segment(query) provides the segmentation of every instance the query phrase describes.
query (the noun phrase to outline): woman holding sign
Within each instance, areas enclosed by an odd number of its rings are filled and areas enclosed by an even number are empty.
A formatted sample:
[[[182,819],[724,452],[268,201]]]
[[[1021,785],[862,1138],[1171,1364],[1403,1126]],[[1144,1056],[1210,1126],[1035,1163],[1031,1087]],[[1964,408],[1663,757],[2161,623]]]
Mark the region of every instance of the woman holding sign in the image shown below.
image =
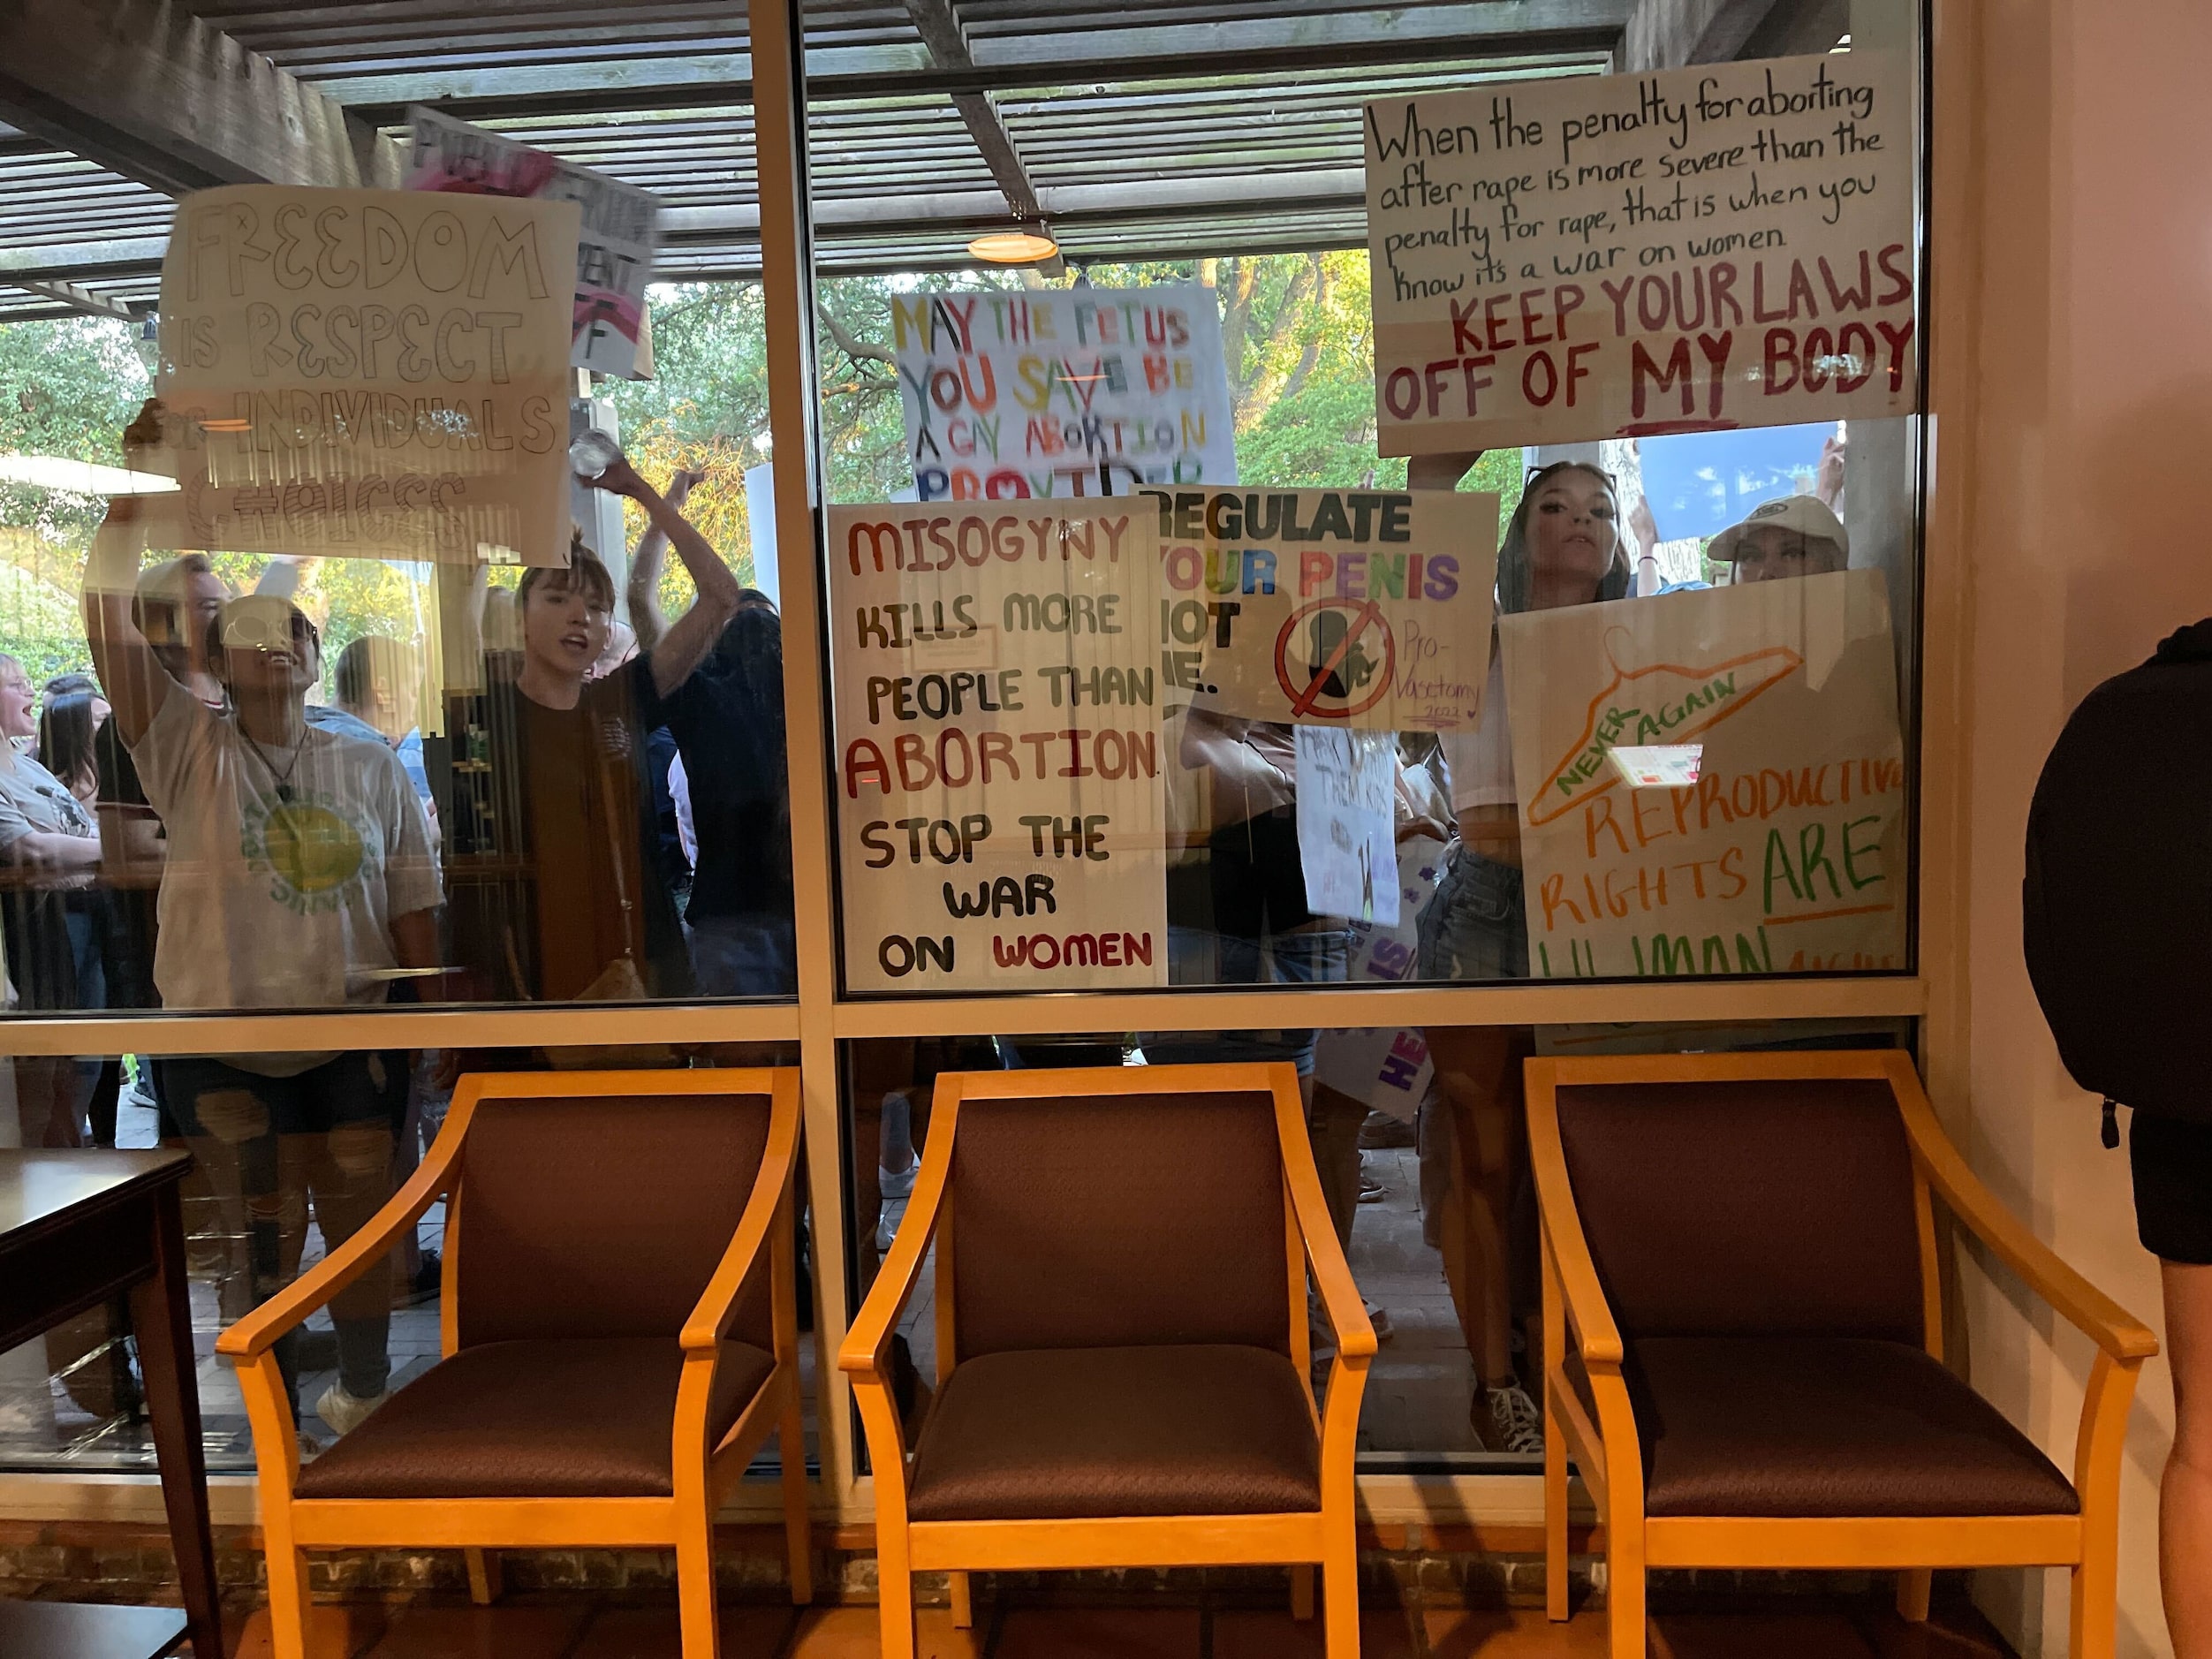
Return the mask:
[[[1450,1176],[1441,1234],[1446,1275],[1477,1375],[1471,1422],[1488,1450],[1526,1454],[1542,1450],[1542,1413],[1514,1371],[1511,1340],[1515,1299],[1534,1306],[1534,1258],[1522,1123],[1521,1062],[1533,1049],[1533,1033],[1526,1027],[1432,1027],[1427,1032],[1445,1110]],[[1528,960],[1517,796],[1501,656],[1494,633],[1481,718],[1476,729],[1443,737],[1459,839],[1436,892],[1420,918],[1420,976],[1435,981],[1526,978]],[[1630,592],[1631,570],[1620,532],[1623,508],[1610,475],[1583,462],[1549,466],[1532,476],[1500,546],[1496,609],[1503,615],[1623,598]],[[1418,456],[1408,466],[1413,488],[1451,489],[1476,455]]]

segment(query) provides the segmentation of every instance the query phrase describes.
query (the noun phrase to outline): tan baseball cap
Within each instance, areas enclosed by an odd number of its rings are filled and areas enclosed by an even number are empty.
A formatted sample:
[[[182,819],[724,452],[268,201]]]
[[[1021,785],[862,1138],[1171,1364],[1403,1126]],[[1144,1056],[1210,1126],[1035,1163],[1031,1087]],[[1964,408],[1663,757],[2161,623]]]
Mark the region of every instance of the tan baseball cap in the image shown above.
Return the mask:
[[[1734,562],[1741,542],[1753,530],[1771,527],[1793,533],[1806,539],[1829,541],[1848,557],[1848,535],[1839,518],[1823,503],[1812,496],[1796,495],[1769,500],[1754,508],[1745,519],[1720,533],[1707,548],[1707,557],[1720,562]]]

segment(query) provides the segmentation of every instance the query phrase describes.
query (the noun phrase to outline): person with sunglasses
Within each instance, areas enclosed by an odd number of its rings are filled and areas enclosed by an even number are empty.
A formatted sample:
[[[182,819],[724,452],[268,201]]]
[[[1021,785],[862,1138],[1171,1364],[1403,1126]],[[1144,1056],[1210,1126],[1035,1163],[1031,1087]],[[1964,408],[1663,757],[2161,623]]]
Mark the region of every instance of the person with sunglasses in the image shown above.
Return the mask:
[[[1476,1371],[1471,1423],[1487,1450],[1526,1455],[1542,1451],[1542,1413],[1516,1372],[1511,1348],[1517,1290],[1525,1306],[1534,1277],[1520,1083],[1522,1061],[1534,1049],[1534,1032],[1524,1026],[1428,1027],[1443,1121],[1424,1138],[1424,1156],[1448,1164],[1440,1232],[1447,1279]],[[1519,812],[1503,667],[1494,629],[1487,688],[1477,728],[1443,735],[1458,836],[1438,887],[1419,919],[1420,977],[1427,981],[1481,981],[1527,977],[1528,962]],[[1509,614],[1625,598],[1631,592],[1632,569],[1622,535],[1622,504],[1614,479],[1585,461],[1564,461],[1533,470],[1499,548],[1496,610]],[[1410,487],[1451,489],[1478,455],[1417,456],[1408,464]]]
[[[395,982],[437,966],[441,883],[423,810],[399,759],[384,744],[316,729],[304,713],[322,664],[315,625],[286,598],[258,594],[222,604],[205,652],[229,703],[219,712],[171,673],[136,625],[132,601],[145,539],[135,499],[113,501],[88,558],[83,606],[95,663],[149,802],[167,833],[154,975],[164,1007],[181,1010],[367,1006],[385,1003]],[[402,1053],[352,1050],[160,1061],[163,1100],[233,1214],[230,1231],[245,1247],[224,1287],[226,1318],[269,1296],[294,1277],[302,1257],[310,1203],[327,1246],[334,1248],[367,1222],[390,1191],[394,1131],[405,1103],[409,1068]],[[342,1434],[383,1400],[389,1381],[389,1261],[334,1299],[340,1375],[317,1404],[324,1422]],[[297,1411],[296,1337],[279,1344],[278,1355]]]

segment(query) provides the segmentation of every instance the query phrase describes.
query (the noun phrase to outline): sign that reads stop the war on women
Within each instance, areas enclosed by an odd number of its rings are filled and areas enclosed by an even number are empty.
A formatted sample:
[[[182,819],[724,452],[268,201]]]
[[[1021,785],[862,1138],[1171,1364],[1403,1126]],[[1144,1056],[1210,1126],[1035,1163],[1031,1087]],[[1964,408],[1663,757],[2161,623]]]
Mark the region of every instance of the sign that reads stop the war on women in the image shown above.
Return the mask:
[[[1898,54],[1856,51],[1799,58],[1708,64],[1663,73],[1496,83],[1427,97],[1378,100],[1366,107],[1367,176],[1381,452],[1393,455],[1904,414],[1914,408],[1918,387],[1911,76]]]

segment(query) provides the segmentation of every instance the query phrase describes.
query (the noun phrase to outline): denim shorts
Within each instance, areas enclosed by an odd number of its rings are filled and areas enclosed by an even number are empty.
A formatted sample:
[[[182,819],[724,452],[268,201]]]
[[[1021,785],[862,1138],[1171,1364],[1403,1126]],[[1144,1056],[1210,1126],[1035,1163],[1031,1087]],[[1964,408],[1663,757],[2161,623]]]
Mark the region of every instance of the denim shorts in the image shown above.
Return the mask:
[[[1527,978],[1529,971],[1523,872],[1459,845],[1453,850],[1446,870],[1418,920],[1420,975],[1424,981],[1476,981]]]

